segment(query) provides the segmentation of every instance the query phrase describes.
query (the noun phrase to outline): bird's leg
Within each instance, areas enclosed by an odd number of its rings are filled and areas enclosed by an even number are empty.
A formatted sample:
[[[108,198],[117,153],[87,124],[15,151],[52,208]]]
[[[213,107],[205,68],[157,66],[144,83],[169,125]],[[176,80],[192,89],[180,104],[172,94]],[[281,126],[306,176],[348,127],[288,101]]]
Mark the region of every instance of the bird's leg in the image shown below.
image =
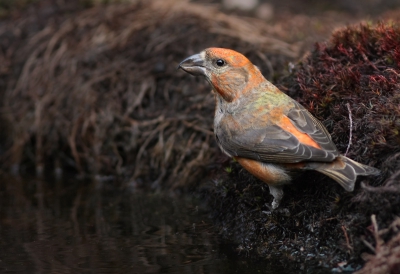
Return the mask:
[[[285,168],[281,166],[274,164],[256,161],[256,160],[238,157],[234,157],[245,169],[258,178],[264,182],[269,186],[271,195],[275,198],[272,203],[272,211],[279,207],[280,202],[283,197],[283,185],[289,183],[291,179]]]
[[[274,198],[271,207],[272,205],[272,210],[274,210],[279,207],[280,202],[283,197],[284,193],[283,190],[283,186],[273,186],[269,185],[270,193]]]

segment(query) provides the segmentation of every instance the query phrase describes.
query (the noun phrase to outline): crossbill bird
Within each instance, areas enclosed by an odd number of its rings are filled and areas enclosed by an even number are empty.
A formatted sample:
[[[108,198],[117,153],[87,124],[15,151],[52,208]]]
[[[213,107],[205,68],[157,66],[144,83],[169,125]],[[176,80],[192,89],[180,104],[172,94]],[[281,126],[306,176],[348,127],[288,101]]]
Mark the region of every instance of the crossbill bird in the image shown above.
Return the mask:
[[[324,174],[336,181],[347,191],[353,191],[357,175],[379,175],[379,170],[352,160],[340,154],[326,128],[301,105],[264,78],[259,69],[254,65],[243,55],[233,50],[220,48],[208,48],[198,54],[189,57],[180,63],[179,68],[195,76],[203,76],[211,85],[215,95],[216,104],[214,122],[214,132],[218,145],[223,152],[234,159],[253,175],[268,184],[273,198],[272,209],[277,209],[283,196],[283,185],[289,183],[294,171],[305,170],[315,170]]]

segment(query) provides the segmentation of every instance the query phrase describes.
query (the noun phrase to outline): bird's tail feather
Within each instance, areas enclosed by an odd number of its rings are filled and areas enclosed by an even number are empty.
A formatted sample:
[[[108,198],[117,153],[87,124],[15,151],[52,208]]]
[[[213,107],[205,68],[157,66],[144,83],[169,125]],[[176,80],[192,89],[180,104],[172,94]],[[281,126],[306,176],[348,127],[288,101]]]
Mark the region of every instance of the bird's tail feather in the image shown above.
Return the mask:
[[[344,156],[339,156],[336,160],[331,163],[322,163],[315,167],[314,169],[328,176],[339,183],[346,191],[353,191],[357,177],[358,176],[378,175],[381,172],[378,169],[359,163],[348,158]]]

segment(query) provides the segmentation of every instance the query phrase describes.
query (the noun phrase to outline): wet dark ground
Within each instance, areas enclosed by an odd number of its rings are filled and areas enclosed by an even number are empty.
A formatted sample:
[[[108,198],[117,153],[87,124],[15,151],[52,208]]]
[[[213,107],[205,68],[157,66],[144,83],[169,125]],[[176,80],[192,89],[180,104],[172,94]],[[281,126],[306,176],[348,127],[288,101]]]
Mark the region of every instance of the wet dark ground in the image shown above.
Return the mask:
[[[0,178],[0,273],[292,273],[296,272],[319,273],[331,273],[329,269],[308,269],[306,264],[282,261],[278,259],[266,260],[254,260],[242,255],[238,257],[231,246],[221,243],[211,225],[206,210],[202,206],[200,201],[187,196],[165,195],[140,193],[127,187],[111,188],[107,182],[84,182],[73,179],[57,180],[53,178],[42,179],[14,177],[2,174]]]

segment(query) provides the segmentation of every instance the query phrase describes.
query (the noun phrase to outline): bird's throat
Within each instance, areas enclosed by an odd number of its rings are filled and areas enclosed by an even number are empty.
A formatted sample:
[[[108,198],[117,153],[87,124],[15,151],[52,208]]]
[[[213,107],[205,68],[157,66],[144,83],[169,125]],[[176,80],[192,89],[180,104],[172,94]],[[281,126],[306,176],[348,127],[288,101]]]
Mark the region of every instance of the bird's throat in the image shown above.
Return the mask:
[[[214,91],[220,95],[224,100],[224,101],[228,102],[232,102],[235,98],[234,93],[233,91],[226,88],[222,88],[219,86],[214,86],[213,84]]]

